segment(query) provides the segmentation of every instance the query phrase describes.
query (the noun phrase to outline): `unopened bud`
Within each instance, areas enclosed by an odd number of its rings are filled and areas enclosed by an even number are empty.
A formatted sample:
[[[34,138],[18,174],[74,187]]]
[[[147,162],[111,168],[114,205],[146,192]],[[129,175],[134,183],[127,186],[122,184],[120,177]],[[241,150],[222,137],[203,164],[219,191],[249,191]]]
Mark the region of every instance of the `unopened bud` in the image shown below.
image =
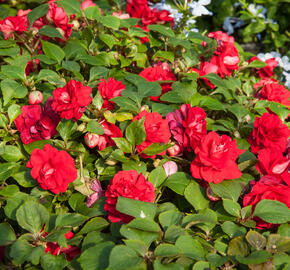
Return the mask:
[[[74,20],[72,21],[73,27],[74,30],[78,30],[80,26],[80,22],[79,24],[78,20]]]
[[[77,129],[78,131],[83,132],[85,130],[86,126],[86,125],[87,124],[83,123],[79,125]]]
[[[86,145],[90,148],[94,148],[98,145],[99,139],[99,135],[88,132],[84,137],[84,138]]]
[[[34,92],[30,92],[29,97],[29,104],[34,105],[40,104],[43,100],[43,94],[39,91],[32,91]]]
[[[170,156],[175,156],[179,154],[181,150],[179,145],[175,144],[175,145],[169,148],[167,149],[169,150],[167,150]]]
[[[243,121],[248,123],[252,120],[251,119],[250,115],[246,115],[243,119]]]
[[[235,130],[234,135],[236,138],[241,138],[240,133],[237,131],[236,132]]]
[[[155,159],[153,163],[153,164],[155,168],[158,167],[159,163],[160,165],[161,160],[159,159]]]
[[[220,200],[220,197],[215,196],[215,195],[212,190],[210,186],[209,185],[206,189],[206,193],[208,198],[212,201],[216,201]]]
[[[112,166],[116,165],[117,161],[116,160],[108,159],[104,162],[108,165],[111,166]]]
[[[147,105],[143,105],[140,110],[140,111],[144,111],[144,110],[148,112],[150,112],[149,106]]]
[[[168,177],[173,174],[174,174],[178,171],[178,167],[176,163],[173,161],[169,161],[165,163],[164,162],[163,167],[167,176]]]

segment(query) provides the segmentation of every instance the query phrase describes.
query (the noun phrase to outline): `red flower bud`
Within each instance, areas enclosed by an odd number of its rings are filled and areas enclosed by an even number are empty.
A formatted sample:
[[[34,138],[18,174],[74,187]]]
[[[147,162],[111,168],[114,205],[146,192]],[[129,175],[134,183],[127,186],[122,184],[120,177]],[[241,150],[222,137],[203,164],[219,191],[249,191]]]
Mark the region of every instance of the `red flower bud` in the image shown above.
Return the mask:
[[[29,104],[34,105],[36,105],[42,103],[43,99],[43,94],[39,91],[32,91],[34,92],[30,92],[29,97]]]

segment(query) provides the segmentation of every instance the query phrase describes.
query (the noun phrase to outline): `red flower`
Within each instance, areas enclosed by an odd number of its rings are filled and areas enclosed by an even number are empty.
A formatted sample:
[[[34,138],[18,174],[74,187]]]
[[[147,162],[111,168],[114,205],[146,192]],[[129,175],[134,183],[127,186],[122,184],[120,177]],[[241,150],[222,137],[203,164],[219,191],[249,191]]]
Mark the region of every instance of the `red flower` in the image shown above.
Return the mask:
[[[144,69],[139,75],[144,78],[148,81],[154,82],[157,81],[176,81],[175,75],[169,70],[167,68],[165,69],[159,64],[160,65],[156,65],[153,67],[149,67]],[[162,90],[162,92],[160,96],[156,97],[151,96],[150,99],[154,101],[159,101],[161,96],[166,93],[166,92],[171,91],[171,87],[172,83],[163,83],[161,84]]]
[[[192,71],[198,72],[199,76],[203,76],[209,74],[209,73],[213,73],[218,74],[218,66],[216,64],[204,61],[202,61],[199,69],[193,68]],[[206,83],[209,86],[213,89],[215,88],[215,85],[210,82],[207,78],[202,78]]]
[[[59,122],[59,116],[53,112],[51,108],[52,98],[50,97],[43,108],[39,105],[26,105],[22,107],[22,113],[15,119],[15,123],[16,127],[21,134],[20,136],[23,143],[28,144],[34,141],[41,140],[49,139],[57,134],[56,128]]]
[[[105,211],[109,212],[108,218],[113,222],[117,222],[121,221],[127,223],[131,221],[133,217],[119,212],[116,209],[117,200],[119,196],[141,201],[150,202],[154,202],[155,197],[154,188],[153,184],[146,180],[144,176],[133,169],[128,171],[119,171],[113,178],[108,186],[105,194],[106,198],[106,203],[104,206]]]
[[[74,181],[77,177],[77,170],[73,159],[68,153],[64,151],[60,151],[48,144],[46,144],[43,149],[35,149],[32,151],[30,160],[27,164],[27,168],[31,168],[31,176],[39,183],[40,187],[45,190],[49,190],[54,193],[58,194],[67,190],[68,184]]]
[[[208,34],[208,37],[213,38],[215,38],[217,42],[217,50],[213,53],[215,53],[215,55],[210,61],[211,65],[219,67],[217,73],[223,78],[225,75],[230,76],[232,71],[238,69],[238,64],[240,61],[238,51],[234,44],[234,38],[220,31],[216,31],[218,32],[212,32]]]
[[[0,30],[4,35],[5,39],[9,39],[12,35],[14,33],[16,33],[20,35],[24,32],[27,31],[29,24],[28,25],[28,20],[26,16],[20,16],[16,15],[18,16],[10,16],[1,21],[0,22]]]
[[[125,88],[126,86],[121,82],[123,81],[118,81],[113,78],[110,77],[106,83],[106,80],[104,79],[100,79],[101,82],[98,85],[98,89],[102,98],[103,98],[104,102],[102,108],[105,108],[109,110],[113,110],[114,108],[114,102],[112,101],[108,101],[111,99],[118,96],[121,96],[122,91],[126,89]]]
[[[104,120],[101,124],[104,130],[104,134],[103,135],[99,135],[91,133],[87,133],[84,138],[86,143],[90,148],[94,148],[97,146],[99,150],[103,150],[107,147],[115,145],[115,142],[111,139],[114,138],[119,137],[123,137],[122,131],[115,125]]]
[[[156,112],[152,113],[150,113],[144,110],[145,111],[140,112],[136,117],[134,117],[132,121],[138,120],[142,118],[143,117],[145,117],[144,125],[146,134],[146,138],[144,142],[140,145],[139,144],[136,148],[139,153],[149,146],[153,143],[168,143],[169,141],[171,136],[167,120],[164,120],[160,114]],[[162,155],[166,153],[165,152],[163,152],[158,155]],[[157,156],[150,156],[151,158],[155,158]],[[146,158],[149,156],[143,155],[142,156]]]
[[[273,72],[274,68],[276,68],[279,62],[274,58],[270,58],[265,61],[266,65],[265,67],[261,68],[256,68],[257,71],[258,69],[258,73],[260,77],[261,78],[268,78],[272,77],[275,73]],[[250,63],[256,60],[261,61],[258,57],[254,56],[248,61]]]
[[[275,82],[268,80],[263,80],[263,82],[267,82],[266,83],[261,85],[262,84],[258,83],[254,85],[254,86],[256,90],[259,86],[263,86],[262,87],[256,95],[259,99],[264,100],[273,101],[284,105],[288,107],[290,106],[290,99],[289,101],[290,95],[290,91],[286,89],[283,85],[280,85],[276,82]]]
[[[260,149],[267,148],[275,148],[281,152],[285,150],[288,138],[290,134],[290,131],[286,125],[282,123],[281,119],[277,115],[269,113],[264,113],[260,118],[256,117],[254,124],[254,128],[253,132],[249,135],[248,141],[251,145],[251,150],[254,154],[258,153]]]
[[[266,148],[259,151],[258,160],[259,161],[256,165],[256,169],[263,175],[272,175],[276,177],[278,179],[282,180],[287,184],[290,186],[290,176],[289,172],[290,160],[287,156],[284,157],[282,152],[276,149]]]
[[[290,187],[282,184],[276,177],[267,175],[261,178],[252,188],[251,192],[244,196],[243,203],[244,206],[251,205],[255,207],[257,203],[264,199],[274,200],[279,201],[286,204],[290,209]],[[275,226],[264,221],[259,218],[255,218],[257,225],[257,229],[263,229],[265,228],[270,229]]]
[[[63,88],[57,88],[53,91],[53,95],[54,99],[52,105],[53,110],[59,114],[61,118],[79,120],[86,109],[86,106],[90,104],[92,100],[91,95],[92,89],[87,86],[83,86],[81,82],[78,82],[74,80],[70,80]]]
[[[55,256],[60,255],[58,254],[64,253],[66,257],[67,260],[70,261],[75,257],[80,254],[81,254],[81,249],[77,248],[79,247],[68,245],[68,247],[67,248],[63,247],[61,250],[60,247],[56,242],[48,242],[47,244],[46,242],[45,253],[50,253]],[[69,232],[65,234],[65,238],[67,239],[71,239],[75,236],[74,235],[70,230]],[[44,233],[43,235],[45,238],[48,234],[49,233]]]
[[[38,91],[32,91],[31,93],[30,91],[29,98],[29,104],[34,105],[36,105],[42,103],[43,99],[43,95],[42,92]]]
[[[239,155],[245,152],[245,150],[241,150],[237,148],[236,141],[225,135],[220,136],[215,132],[209,132],[201,141],[200,145],[196,146],[195,152],[196,156],[194,161],[191,164],[191,173],[194,178],[203,179],[208,182],[219,183],[226,179],[231,179],[240,178],[242,174],[237,165],[235,161]]]
[[[205,117],[206,119],[206,114],[202,108],[196,107],[192,107],[188,104],[183,104],[180,109],[175,111],[167,114],[166,119],[168,122],[170,130],[173,136],[177,143],[180,147],[182,151],[186,151],[190,152],[195,149],[195,148],[200,142],[201,138],[205,136],[207,132],[206,129],[206,124]]]

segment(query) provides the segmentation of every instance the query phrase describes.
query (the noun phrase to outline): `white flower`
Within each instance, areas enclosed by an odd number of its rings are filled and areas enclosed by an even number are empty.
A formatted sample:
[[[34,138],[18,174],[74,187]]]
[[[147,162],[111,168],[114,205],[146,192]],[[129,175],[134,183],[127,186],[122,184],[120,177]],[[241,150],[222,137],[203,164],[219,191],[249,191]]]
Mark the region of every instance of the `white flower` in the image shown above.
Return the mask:
[[[198,2],[194,1],[191,3],[189,3],[187,4],[190,9],[190,13],[191,12],[193,16],[197,16],[198,17],[204,15],[212,15],[212,12],[211,12],[204,7],[209,4],[210,4],[211,0],[199,0]]]
[[[248,7],[249,11],[255,16],[257,16],[261,18],[265,19],[265,15],[267,11],[268,10],[261,5],[254,6],[256,5],[254,4],[250,4]]]

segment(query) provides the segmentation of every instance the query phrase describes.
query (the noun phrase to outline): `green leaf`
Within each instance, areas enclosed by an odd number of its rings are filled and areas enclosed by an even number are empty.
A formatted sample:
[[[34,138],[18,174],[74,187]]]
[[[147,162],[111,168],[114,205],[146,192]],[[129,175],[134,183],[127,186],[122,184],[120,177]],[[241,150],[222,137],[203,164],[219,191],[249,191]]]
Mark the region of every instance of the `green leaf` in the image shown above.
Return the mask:
[[[126,137],[127,139],[133,146],[138,145],[145,141],[146,137],[146,134],[144,124],[145,118],[143,117],[142,119],[134,121],[126,128]]]
[[[243,117],[248,114],[249,114],[249,111],[243,106],[239,104],[234,104],[232,105],[227,107],[227,109],[235,115],[239,122],[241,122]]]
[[[19,225],[24,229],[30,232],[35,233],[39,233],[43,226],[44,225],[48,222],[49,218],[49,214],[46,208],[40,204],[32,201],[27,201],[17,210],[16,214],[16,218]]]
[[[123,152],[128,153],[132,153],[132,146],[127,139],[123,138],[112,138],[112,140],[116,143],[117,147],[123,151]]]
[[[154,31],[152,32],[157,32],[163,35],[170,37],[175,37],[175,35],[173,31],[168,27],[162,25],[156,24],[155,25],[151,24],[153,25],[148,25],[148,29]]]
[[[15,162],[19,161],[19,160],[24,158],[24,155],[23,155],[18,147],[10,145],[7,145],[3,146],[4,153],[1,156],[3,159],[9,162]]]
[[[251,264],[260,264],[266,262],[271,258],[271,254],[269,252],[262,250],[258,250],[260,251],[255,251],[250,254],[250,255],[246,257],[238,256],[236,258],[240,263],[248,265]]]
[[[98,231],[103,229],[109,225],[109,223],[104,219],[100,217],[94,217],[85,224],[85,225],[78,234],[85,234],[94,231]]]
[[[233,216],[238,217],[240,216],[241,207],[240,206],[238,203],[232,200],[228,199],[223,199],[223,204],[224,208],[227,212]]]
[[[1,88],[4,100],[4,105],[7,105],[10,100],[14,97],[15,98],[24,98],[27,94],[28,93],[27,88],[13,80],[9,79],[4,79],[6,80],[1,81]]]
[[[63,120],[58,124],[57,128],[56,128],[59,133],[61,137],[64,141],[67,141],[77,129],[77,123],[71,120]]]
[[[262,61],[256,60],[254,60],[254,61],[250,63],[247,67],[252,68],[262,68],[266,66],[266,63]]]
[[[87,127],[87,131],[91,132],[95,134],[102,135],[104,134],[104,130],[101,124],[94,120],[90,121],[89,120]]]
[[[180,225],[183,217],[182,213],[180,212],[176,209],[172,209],[161,213],[159,216],[159,221],[162,226],[165,230],[172,225]]]
[[[239,256],[244,257],[248,255],[249,253],[249,248],[247,244],[242,236],[234,238],[230,241],[228,249],[228,255],[233,256]]]
[[[66,265],[68,264],[64,254],[60,254],[56,256],[53,255],[49,253],[42,255],[41,258],[41,265],[44,270],[49,270],[53,269],[56,270],[60,270],[65,269]]]
[[[109,268],[115,270],[127,269],[131,267],[135,266],[141,263],[142,262],[142,258],[138,256],[138,255],[134,250],[127,246],[123,245],[116,245],[112,250],[109,260]]]
[[[256,216],[267,222],[277,224],[285,223],[290,221],[290,209],[283,203],[278,201],[272,200],[263,199],[256,205],[255,210],[253,216]]]
[[[225,108],[223,104],[221,102],[214,98],[207,96],[202,96],[202,98],[200,102],[200,106],[203,106],[209,109],[214,110],[225,110]]]
[[[234,179],[235,180],[227,180],[220,182],[222,183],[216,184],[210,183],[210,186],[213,192],[217,195],[222,198],[230,199],[236,201],[237,201],[239,197],[242,190],[242,187],[240,182]]]
[[[27,187],[32,187],[37,185],[37,181],[32,178],[31,173],[31,169],[24,167],[26,166],[21,166],[19,170],[18,170],[10,176],[15,179],[20,186]]]
[[[198,184],[196,182],[192,182],[185,188],[184,195],[186,199],[195,209],[196,210],[200,210],[208,207],[209,203],[209,201],[206,196],[204,188],[203,188]]]
[[[290,237],[285,236],[281,236],[277,234],[270,234],[267,241],[266,250],[272,253],[281,252],[289,252],[290,248]]]
[[[143,97],[156,96],[160,96],[161,94],[161,87],[158,82],[140,81],[142,82],[137,82],[138,91],[139,95]]]
[[[226,86],[221,78],[221,76],[220,78],[217,74],[213,73],[210,73],[206,75],[201,77],[202,78],[206,78],[217,87],[226,88]]]
[[[15,263],[18,265],[19,265],[25,262],[33,251],[34,247],[24,240],[18,239],[11,247],[9,255],[13,258]]]
[[[53,38],[59,38],[63,39],[64,38],[62,34],[60,33],[58,29],[52,26],[48,25],[44,25],[39,31],[39,34]]]
[[[11,219],[16,220],[16,213],[19,208],[23,205],[24,201],[32,199],[26,193],[18,192],[13,196],[8,198],[7,202],[4,208],[5,214],[7,217]]]
[[[56,219],[55,224],[56,227],[67,226],[75,227],[79,226],[84,223],[87,219],[88,218],[84,216],[76,213],[65,213],[63,214],[59,214]]]
[[[164,185],[168,187],[175,192],[183,196],[185,189],[190,182],[191,178],[192,180],[191,176],[183,172],[178,172],[168,177],[169,178],[165,181]]]
[[[6,223],[1,223],[0,226],[0,245],[3,246],[11,243],[11,242],[16,240],[16,236],[13,229],[10,224]]]
[[[79,72],[80,70],[80,66],[77,62],[73,61],[63,61],[62,63],[62,67],[67,70],[74,72]]]
[[[230,221],[225,221],[221,226],[223,231],[232,238],[245,235],[247,231],[245,227],[239,226],[234,223]]]
[[[128,227],[144,231],[153,232],[160,232],[161,230],[158,224],[156,223],[152,220],[148,218],[138,217],[137,217],[128,224]]]
[[[202,246],[198,240],[192,238],[192,237],[188,235],[186,236],[180,236],[177,240],[175,245],[184,255],[195,260],[203,260],[205,255],[205,251]]]
[[[146,245],[143,241],[137,240],[127,239],[129,240],[122,240],[125,242],[126,246],[130,247],[132,249],[136,252],[141,256],[143,257],[145,256],[148,249]]]
[[[157,208],[156,204],[131,199],[123,197],[118,197],[117,206],[116,204],[116,209],[122,213],[138,218],[140,217],[143,218],[149,218],[153,219],[156,213]]]
[[[154,255],[157,256],[164,257],[175,256],[179,254],[179,250],[178,249],[175,245],[171,244],[163,243],[159,245],[158,245],[154,252]]]
[[[151,144],[146,148],[142,151],[142,153],[148,155],[146,156],[151,156],[159,154],[163,152],[172,146],[171,144],[165,144],[153,143]]]
[[[158,166],[158,167],[151,171],[151,174],[150,172],[148,180],[153,184],[155,188],[160,186],[164,181],[167,177],[167,176],[162,166]]]
[[[57,3],[61,6],[62,6],[66,13],[73,14],[80,14],[81,12],[81,3],[77,0],[58,0]]]
[[[246,238],[246,239],[251,246],[257,250],[263,250],[266,245],[266,238],[262,235],[256,231],[251,230],[247,233]]]
[[[110,99],[111,101],[115,102],[118,106],[124,110],[128,110],[134,112],[138,112],[139,109],[138,108],[137,103],[132,100],[126,97],[122,96],[120,96]]]
[[[93,81],[103,77],[106,77],[108,75],[109,71],[110,70],[102,66],[98,66],[96,67],[92,67],[90,70],[90,81]]]
[[[174,54],[173,52],[165,51],[157,51],[152,57],[152,59],[161,59],[162,61],[167,60],[171,62],[172,63],[174,63],[175,57],[174,58]]]
[[[10,162],[8,163],[4,163],[0,164],[0,183],[1,183],[10,177],[13,172],[17,170],[16,169],[20,166],[16,163]]]
[[[31,143],[27,144],[25,144],[23,145],[25,150],[26,150],[30,155],[32,151],[37,148],[39,149],[43,149],[43,147],[47,144],[52,144],[52,141],[48,140],[41,140],[39,141],[35,141]]]
[[[115,16],[109,15],[105,15],[107,16],[103,16],[99,18],[99,22],[105,26],[106,27],[111,28],[115,30],[119,30],[118,29],[120,25],[120,19]]]
[[[110,241],[105,241],[107,242],[100,242],[99,244],[82,251],[80,258],[77,259],[83,268],[83,269],[90,270],[97,270],[95,269],[101,270],[105,270],[107,267],[109,263],[109,256],[111,251],[115,245],[114,243]]]
[[[64,58],[65,56],[65,53],[59,46],[52,43],[46,41],[42,41],[42,48],[45,54],[46,55],[50,58],[54,60],[58,61],[59,64]]]
[[[192,270],[205,270],[210,269],[210,265],[209,262],[203,261],[198,261],[200,262],[196,262],[193,267]]]
[[[7,78],[12,79],[17,79],[24,80],[25,78],[25,66],[22,67],[10,65],[5,65],[1,67],[1,73],[5,75]]]
[[[9,106],[8,110],[9,122],[10,124],[20,115],[22,111],[20,106],[16,104],[11,104],[13,105]]]
[[[82,12],[84,12],[87,18],[91,20],[98,20],[101,15],[100,8],[97,6],[92,6],[87,8]]]
[[[111,50],[114,45],[119,43],[119,41],[111,35],[105,34],[100,34],[99,37]]]
[[[32,10],[27,14],[27,17],[29,21],[29,26],[33,26],[32,25],[37,19],[46,15],[49,9],[49,8],[48,4],[43,4],[38,6]]]

